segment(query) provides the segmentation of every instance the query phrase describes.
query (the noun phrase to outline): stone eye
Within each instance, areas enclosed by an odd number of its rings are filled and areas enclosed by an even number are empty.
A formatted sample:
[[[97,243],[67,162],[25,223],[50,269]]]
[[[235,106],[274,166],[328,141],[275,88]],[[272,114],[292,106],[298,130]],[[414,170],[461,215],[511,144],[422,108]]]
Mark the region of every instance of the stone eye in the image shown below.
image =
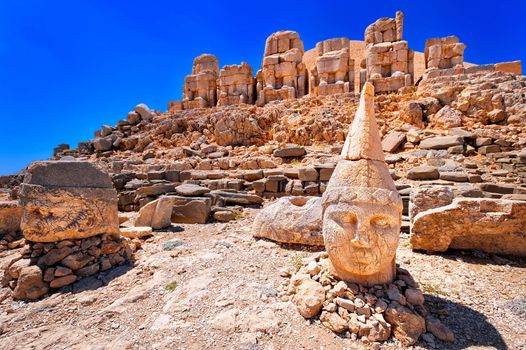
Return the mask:
[[[391,223],[388,217],[382,216],[376,216],[372,218],[370,223],[372,227],[381,228],[387,228],[391,226]]]
[[[357,219],[355,214],[353,213],[345,213],[340,216],[340,220],[339,220],[342,224],[349,225],[353,225],[357,223]]]

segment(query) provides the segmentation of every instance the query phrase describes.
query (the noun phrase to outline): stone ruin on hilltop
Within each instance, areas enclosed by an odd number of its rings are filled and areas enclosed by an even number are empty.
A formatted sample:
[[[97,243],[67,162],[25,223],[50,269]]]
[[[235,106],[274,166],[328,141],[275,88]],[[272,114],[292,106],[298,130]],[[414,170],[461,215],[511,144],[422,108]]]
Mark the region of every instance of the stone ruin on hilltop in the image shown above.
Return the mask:
[[[442,252],[453,249],[526,257],[526,81],[519,61],[474,66],[463,61],[466,46],[455,36],[428,39],[423,53],[414,52],[403,38],[403,13],[397,12],[394,18],[380,18],[365,29],[365,41],[358,43],[342,37],[322,41],[306,52],[298,32],[281,30],[267,37],[261,69],[255,73],[246,62],[220,67],[218,58],[208,53],[194,58],[191,74],[185,76],[182,101],[170,101],[167,112],[154,111],[141,102],[113,127],[105,124],[90,141],[79,143],[76,150],[63,143],[54,149],[53,160],[36,162],[17,175],[0,177],[0,251],[9,256],[2,281],[5,298],[37,300],[57,291],[70,291],[86,277],[103,274],[115,267],[131,268],[143,238],[173,229],[173,225],[205,225],[212,222],[234,223],[253,208],[260,209],[253,220],[252,237],[282,243],[325,248],[324,252],[298,264],[281,292],[282,300],[292,301],[303,318],[315,320],[334,332],[355,339],[373,342],[395,338],[406,347],[416,343],[425,333],[445,342],[454,341],[454,334],[428,310],[418,283],[396,263],[398,243],[403,237],[414,251]],[[416,75],[417,64],[422,64],[423,74]]]

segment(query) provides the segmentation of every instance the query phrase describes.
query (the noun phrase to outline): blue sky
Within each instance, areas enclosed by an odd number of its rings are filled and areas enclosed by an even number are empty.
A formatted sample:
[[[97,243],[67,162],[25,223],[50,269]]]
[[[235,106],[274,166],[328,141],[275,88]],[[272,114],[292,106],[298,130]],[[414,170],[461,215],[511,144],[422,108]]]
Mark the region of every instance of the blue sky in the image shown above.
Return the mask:
[[[457,1],[450,4],[443,1],[388,0],[366,1],[302,1],[298,2],[272,1],[187,1],[35,0],[0,0],[0,175],[17,172],[33,160],[48,158],[57,144],[68,143],[75,147],[78,142],[92,138],[93,132],[103,124],[113,125],[138,103],[143,102],[155,109],[166,110],[167,101],[180,99],[184,76],[190,72],[193,58],[202,53],[213,53],[219,58],[220,66],[247,61],[256,71],[260,66],[266,36],[279,29],[298,30],[307,50],[314,47],[316,42],[329,38],[345,36],[362,40],[365,27],[380,17],[392,17],[398,8],[406,14],[404,36],[413,50],[422,51],[426,38],[456,34],[467,44],[466,60],[478,64],[515,60],[526,61],[526,28],[523,17],[526,12],[526,0],[491,1]]]

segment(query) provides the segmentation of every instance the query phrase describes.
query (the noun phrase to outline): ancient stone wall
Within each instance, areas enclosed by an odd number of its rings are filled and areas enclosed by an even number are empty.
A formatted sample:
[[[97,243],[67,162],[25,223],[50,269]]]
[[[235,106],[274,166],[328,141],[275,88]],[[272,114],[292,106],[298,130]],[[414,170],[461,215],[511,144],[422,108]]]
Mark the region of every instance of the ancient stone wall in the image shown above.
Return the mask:
[[[374,86],[376,92],[394,91],[406,86],[412,85],[413,81],[413,61],[414,55],[413,51],[409,49],[407,41],[402,40],[403,26],[403,13],[398,11],[395,18],[380,18],[374,23],[368,26],[365,32],[365,41],[366,45],[365,60],[365,64],[360,73],[360,85],[362,86],[366,81],[370,81]]]
[[[224,66],[219,73],[218,88],[218,106],[237,105],[242,103],[247,104],[255,104],[255,80],[253,77],[253,68],[243,61],[240,65],[232,65]]]
[[[257,104],[261,106],[271,101],[303,97],[306,93],[307,81],[305,65],[302,62],[304,50],[304,45],[297,32],[291,31],[280,31],[270,35],[267,39],[262,64],[262,69],[258,72],[256,77],[257,83]]]
[[[217,81],[219,74],[218,60],[214,55],[208,54],[203,54],[194,59],[192,73],[185,77],[185,84],[183,87],[183,100],[182,102],[184,109],[211,107],[215,106],[217,103]]]
[[[424,53],[425,57],[426,69],[443,69],[452,68],[458,65],[463,65],[464,59],[464,51],[466,47],[465,43],[460,43],[458,36],[449,36],[442,38],[431,38],[426,40],[425,49]]]
[[[326,95],[340,93],[346,93],[354,91],[354,60],[351,59],[349,53],[349,38],[335,38],[316,43],[317,56],[315,66],[310,72],[309,93],[316,95]]]

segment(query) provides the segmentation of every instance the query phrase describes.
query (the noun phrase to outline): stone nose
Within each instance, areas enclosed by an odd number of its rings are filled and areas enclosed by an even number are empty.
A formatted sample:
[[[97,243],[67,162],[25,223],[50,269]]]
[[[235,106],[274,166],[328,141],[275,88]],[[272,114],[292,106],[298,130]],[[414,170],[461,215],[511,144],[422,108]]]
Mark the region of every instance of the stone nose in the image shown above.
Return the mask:
[[[367,226],[359,224],[357,228],[356,232],[352,240],[351,239],[351,244],[357,247],[363,248],[371,246],[370,245],[370,239],[368,231],[369,231]]]

